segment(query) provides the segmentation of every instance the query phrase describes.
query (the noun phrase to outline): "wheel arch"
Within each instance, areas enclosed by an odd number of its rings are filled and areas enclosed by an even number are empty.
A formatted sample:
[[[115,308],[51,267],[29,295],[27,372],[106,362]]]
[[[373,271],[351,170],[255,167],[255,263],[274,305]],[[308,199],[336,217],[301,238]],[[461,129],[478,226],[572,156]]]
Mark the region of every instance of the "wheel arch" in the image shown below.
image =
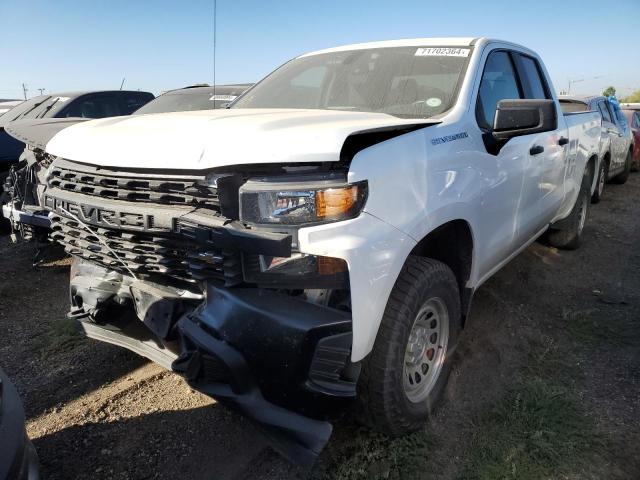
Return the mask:
[[[468,221],[459,218],[444,222],[430,231],[421,239],[417,243],[408,255],[431,258],[440,261],[448,266],[453,272],[457,280],[460,294],[462,316],[463,325],[470,307],[473,289],[466,286],[471,276],[474,263],[474,237],[471,225]]]

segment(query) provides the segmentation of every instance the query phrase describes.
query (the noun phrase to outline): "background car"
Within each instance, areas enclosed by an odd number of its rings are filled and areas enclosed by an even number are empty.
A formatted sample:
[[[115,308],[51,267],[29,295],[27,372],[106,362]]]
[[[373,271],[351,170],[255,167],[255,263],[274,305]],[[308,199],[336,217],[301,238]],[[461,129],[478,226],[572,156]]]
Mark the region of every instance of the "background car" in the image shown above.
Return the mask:
[[[632,164],[631,168],[634,172],[640,170],[640,104],[621,104],[621,110],[625,117],[631,129],[634,141],[634,144],[632,158]]]
[[[149,92],[117,90],[117,91],[70,92],[39,96],[23,102],[0,117],[0,199],[3,199],[4,184],[12,165],[16,164],[25,148],[25,143],[8,134],[5,129],[11,123],[28,120],[59,118],[87,118],[94,119],[115,116],[128,115],[147,103],[155,97]],[[0,221],[6,229],[6,222],[2,222],[2,216],[0,211]]]
[[[136,111],[135,114],[163,113],[167,112],[204,110],[224,108],[231,102],[253,85],[251,84],[236,84],[238,85],[201,86],[188,87],[169,91],[159,96]]]
[[[559,100],[564,113],[581,112],[590,110],[599,112],[602,117],[602,139],[598,170],[598,180],[596,189],[592,197],[593,204],[601,199],[605,183],[610,180],[619,183],[625,183],[629,174],[631,162],[631,139],[629,129],[623,116],[617,113],[616,106],[605,96],[560,96]]]
[[[5,373],[0,368],[0,480],[37,480],[39,476],[38,458],[36,452],[27,435],[25,427],[25,416],[23,407],[16,388],[12,385]]]
[[[111,91],[69,92],[40,96],[23,102],[0,117],[0,203],[4,203],[8,200],[4,194],[5,182],[10,174],[11,167],[17,164],[23,152],[29,153],[25,148],[24,139],[17,138],[6,131],[12,124],[30,122],[50,122],[55,119],[93,119],[126,115],[130,114],[153,99],[154,95],[150,92],[130,91]],[[4,216],[0,210],[0,230],[8,230],[8,222],[2,218]],[[29,162],[32,167],[35,162]]]
[[[94,91],[92,92],[69,92],[38,96],[22,103],[0,117],[0,185],[6,175],[10,166],[17,161],[24,148],[24,144],[5,133],[4,129],[7,124],[15,121],[27,119],[77,117],[86,118],[100,118],[130,114],[154,98],[153,93],[134,91]]]

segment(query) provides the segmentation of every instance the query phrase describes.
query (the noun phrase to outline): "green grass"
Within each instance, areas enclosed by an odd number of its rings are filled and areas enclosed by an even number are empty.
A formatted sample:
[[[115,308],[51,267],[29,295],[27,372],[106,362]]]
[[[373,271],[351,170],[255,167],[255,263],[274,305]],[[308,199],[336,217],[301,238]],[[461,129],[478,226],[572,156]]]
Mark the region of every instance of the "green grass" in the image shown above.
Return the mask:
[[[435,445],[427,430],[420,431],[404,437],[392,438],[361,428],[349,428],[348,431],[341,432],[342,439],[338,443],[340,447],[330,452],[326,461],[333,466],[330,472],[319,473],[316,478],[328,479],[351,480],[365,479],[370,480],[408,480],[418,478],[424,473],[425,462],[429,456],[429,452]]]
[[[519,384],[508,391],[496,405],[478,416],[472,423],[472,438],[467,459],[459,477],[460,479],[495,480],[517,479],[522,480],[546,478],[577,465],[593,445],[595,437],[593,424],[569,389],[538,377],[525,377]]]

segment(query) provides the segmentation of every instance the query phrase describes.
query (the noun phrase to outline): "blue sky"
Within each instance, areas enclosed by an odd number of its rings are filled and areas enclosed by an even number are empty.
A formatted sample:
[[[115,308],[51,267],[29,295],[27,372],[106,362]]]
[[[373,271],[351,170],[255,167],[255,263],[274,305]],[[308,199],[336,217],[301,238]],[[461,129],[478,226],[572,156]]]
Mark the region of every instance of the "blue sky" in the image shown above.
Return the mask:
[[[489,36],[515,41],[536,50],[543,58],[558,90],[566,88],[568,79],[588,79],[574,84],[572,93],[597,92],[612,84],[624,95],[640,88],[640,0],[528,0],[454,0],[447,2],[430,0],[360,1],[218,0],[217,63],[217,83],[251,82],[257,80],[288,59],[306,51],[362,41],[435,36]],[[0,65],[0,98],[22,96],[21,83],[27,84],[29,97],[37,94],[38,87],[54,92],[63,90],[117,88],[126,76],[125,88],[149,90],[155,93],[189,84],[213,81],[213,0],[175,1],[0,0],[0,25],[3,41]]]

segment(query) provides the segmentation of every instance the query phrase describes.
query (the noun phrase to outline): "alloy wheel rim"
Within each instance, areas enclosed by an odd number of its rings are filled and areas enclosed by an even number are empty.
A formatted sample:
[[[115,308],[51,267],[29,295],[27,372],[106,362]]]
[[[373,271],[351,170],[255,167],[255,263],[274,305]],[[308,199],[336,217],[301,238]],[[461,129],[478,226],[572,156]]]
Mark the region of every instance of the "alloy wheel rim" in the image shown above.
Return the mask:
[[[449,335],[449,319],[448,312],[444,303],[440,298],[435,297],[425,302],[416,316],[406,345],[403,372],[403,385],[405,394],[411,403],[419,403],[426,399],[437,381],[445,359]]]

